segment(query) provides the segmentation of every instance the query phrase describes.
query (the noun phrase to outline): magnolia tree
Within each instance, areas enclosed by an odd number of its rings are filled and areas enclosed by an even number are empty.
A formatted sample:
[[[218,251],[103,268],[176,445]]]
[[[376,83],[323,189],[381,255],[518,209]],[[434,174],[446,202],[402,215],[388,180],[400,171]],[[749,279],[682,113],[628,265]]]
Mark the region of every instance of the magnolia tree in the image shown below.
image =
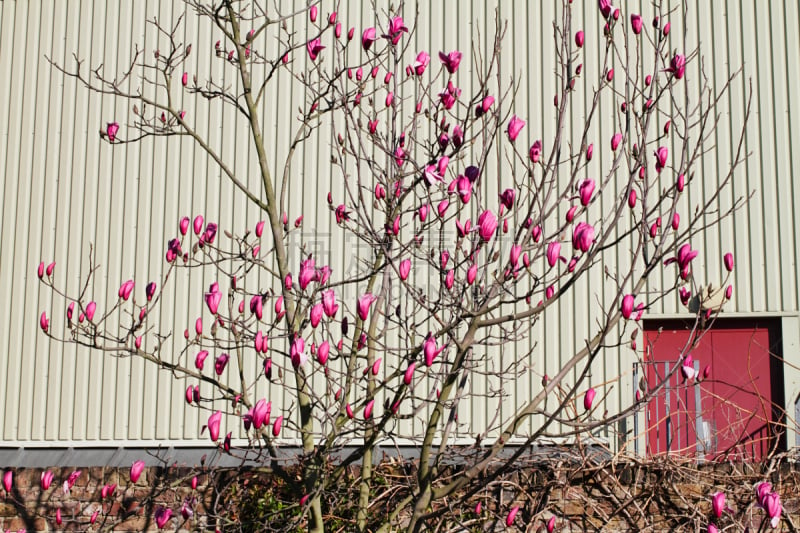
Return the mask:
[[[50,338],[112,355],[141,358],[190,383],[184,401],[203,412],[204,431],[223,452],[259,461],[296,486],[295,513],[281,517],[287,530],[306,523],[311,531],[324,531],[327,498],[357,466],[359,489],[353,519],[358,530],[422,529],[441,522],[469,527],[496,519],[511,525],[543,517],[543,509],[484,504],[465,512],[461,505],[512,469],[527,446],[546,437],[580,438],[640,409],[662,384],[649,383],[617,413],[602,412],[587,378],[594,360],[608,349],[624,345],[635,350],[639,320],[648,307],[665,298],[679,298],[686,306],[700,291],[692,276],[693,238],[735,210],[719,208],[719,188],[690,211],[679,212],[683,196],[694,184],[694,171],[716,127],[715,105],[730,85],[713,90],[704,77],[689,77],[686,68],[700,60],[696,50],[670,49],[671,12],[655,3],[645,14],[627,13],[600,0],[600,42],[588,42],[573,20],[573,3],[562,2],[548,53],[555,57],[552,135],[528,143],[530,117],[515,115],[514,98],[520,79],[500,73],[504,25],[498,21],[493,41],[469,50],[412,49],[415,25],[407,5],[375,12],[379,27],[351,27],[331,5],[313,4],[296,13],[280,13],[257,3],[186,1],[197,15],[213,24],[217,43],[182,43],[177,29],[158,25],[160,47],[136,52],[127,71],[112,77],[77,66],[57,66],[91,90],[128,101],[128,117],[110,117],[100,136],[110,149],[151,137],[188,136],[218,166],[221,178],[263,214],[241,235],[199,215],[176,217],[176,232],[151,248],[167,262],[161,279],[122,280],[116,300],[96,303],[90,290],[94,264],[77,294],[54,286],[51,266],[40,265],[39,278],[65,301],[40,315],[41,330]],[[316,211],[332,213],[332,234],[347,233],[359,244],[358,268],[344,275],[313,253],[298,231],[304,215],[287,215],[287,193],[296,171],[291,162],[299,146],[313,142],[317,128],[332,128],[333,187],[319,193]],[[595,271],[604,288],[591,296],[597,317],[583,343],[549,374],[529,364],[530,351],[505,349],[524,338],[555,305]],[[257,187],[208,141],[208,131],[180,105],[193,96],[235,113],[257,158]],[[175,325],[158,325],[151,319],[171,281],[200,267],[207,290],[190,296],[197,321],[171,349],[165,337]],[[287,161],[269,160],[271,132],[259,112],[283,76],[303,93]],[[382,513],[374,514],[377,481],[373,475],[376,445],[412,441],[418,458]],[[506,395],[504,389],[480,392],[473,382],[508,383],[533,376],[543,385],[478,427],[458,418],[459,407],[479,396]],[[212,55],[224,77],[190,71],[187,61],[191,52]],[[295,469],[287,469],[284,439],[296,436],[303,447]],[[687,348],[676,356],[673,371],[698,380]],[[699,330],[715,316],[718,307],[693,306]],[[719,184],[725,188],[743,157],[741,135],[735,157]],[[600,62],[586,78],[583,64],[590,46]],[[467,64],[472,81],[469,94],[456,82]],[[276,397],[258,397],[256,385],[266,379]],[[572,114],[576,96],[586,108],[577,125]],[[467,447],[454,436],[467,434],[478,442]],[[240,431],[248,438],[246,447],[233,446]],[[598,128],[602,101],[611,112]],[[167,526],[171,515],[162,509],[158,525]],[[602,169],[589,164],[602,151]],[[734,260],[728,253],[723,262],[729,272]]]

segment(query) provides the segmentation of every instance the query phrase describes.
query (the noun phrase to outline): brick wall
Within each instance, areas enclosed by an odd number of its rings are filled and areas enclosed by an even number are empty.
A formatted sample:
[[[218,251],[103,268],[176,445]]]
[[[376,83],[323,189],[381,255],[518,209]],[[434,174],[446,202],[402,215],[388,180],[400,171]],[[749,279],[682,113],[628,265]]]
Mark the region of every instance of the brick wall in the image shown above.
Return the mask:
[[[647,464],[564,465],[548,469],[541,465],[520,469],[505,478],[505,482],[488,485],[465,506],[458,519],[474,525],[492,523],[491,516],[503,517],[514,504],[523,506],[515,525],[526,524],[527,529],[504,528],[508,531],[537,531],[550,516],[557,515],[558,531],[702,531],[711,520],[711,495],[718,490],[727,493],[730,508],[719,525],[748,525],[754,532],[762,524],[765,514],[754,502],[753,486],[760,481],[769,480],[781,497],[785,516],[778,530],[793,531],[800,523],[800,467],[793,461],[758,465],[738,464],[715,464],[702,466],[655,461]],[[208,524],[206,510],[216,506],[236,524],[247,515],[246,504],[240,505],[245,494],[275,495],[294,510],[284,507],[296,516],[297,491],[280,486],[275,477],[263,471],[243,469],[220,469],[215,472],[213,483],[204,475],[198,476],[198,490],[192,490],[191,482],[195,469],[152,467],[145,469],[137,483],[130,483],[128,468],[83,468],[68,496],[64,493],[63,482],[75,470],[71,468],[51,469],[55,478],[49,489],[43,491],[40,486],[41,469],[16,469],[11,495],[3,493],[0,499],[0,531],[158,531],[153,514],[160,505],[174,511],[164,530],[180,532],[226,530],[224,525]],[[336,497],[343,505],[340,509],[329,508],[327,514],[332,520],[350,513],[358,495],[346,493],[357,486],[354,471]],[[397,465],[385,464],[377,467],[378,474],[402,481]],[[186,498],[196,498],[193,517],[187,520],[179,512]],[[375,517],[384,516],[394,503],[390,499],[375,504]],[[109,483],[118,484],[114,496],[102,499],[102,488]],[[484,512],[479,518],[470,511],[480,500]],[[58,527],[55,517],[56,509],[61,509],[62,524]],[[495,488],[503,485],[518,487],[518,491]],[[413,479],[413,471],[405,470],[407,480]],[[93,524],[90,519],[96,511],[98,516]]]
[[[41,490],[40,479],[43,469],[15,469],[12,492],[0,499],[0,530],[55,531],[158,531],[153,517],[155,509],[161,504],[173,510],[173,515],[165,529],[169,531],[196,531],[205,527],[204,502],[208,501],[211,490],[204,482],[203,476],[199,476],[199,485],[196,491],[191,490],[191,474],[190,470],[166,469],[158,467],[146,468],[135,484],[130,483],[129,468],[80,468],[80,474],[67,496],[64,491],[63,483],[76,468],[51,468],[55,478],[48,490]],[[184,520],[180,513],[180,508],[186,498],[198,498],[193,510],[198,520]],[[101,493],[105,484],[117,484],[114,494],[104,500]],[[56,523],[56,509],[61,511],[62,523],[59,527]],[[98,512],[94,524],[90,521],[94,512]],[[165,479],[170,483],[162,483]]]

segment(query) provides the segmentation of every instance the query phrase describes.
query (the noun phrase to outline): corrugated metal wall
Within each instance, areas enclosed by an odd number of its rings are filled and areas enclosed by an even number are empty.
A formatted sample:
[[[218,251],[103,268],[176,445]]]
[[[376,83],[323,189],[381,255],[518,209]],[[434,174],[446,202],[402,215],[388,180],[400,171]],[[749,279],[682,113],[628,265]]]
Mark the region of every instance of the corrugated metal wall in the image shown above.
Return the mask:
[[[0,436],[4,443],[146,443],[197,439],[205,418],[183,403],[184,382],[172,387],[172,378],[137,360],[111,358],[46,340],[37,329],[40,311],[60,315],[34,273],[39,261],[58,261],[54,280],[74,292],[89,269],[90,246],[101,269],[90,291],[98,302],[111,300],[123,279],[159,279],[164,271],[163,251],[167,238],[176,234],[179,216],[201,214],[239,233],[262,217],[221,175],[217,166],[191,142],[173,138],[115,147],[99,141],[98,129],[115,118],[125,127],[131,114],[120,101],[85,90],[50,66],[45,57],[69,68],[74,66],[73,53],[84,60],[84,72],[101,64],[107,74],[120,72],[128,63],[136,43],[149,55],[159,42],[149,18],[171,27],[184,15],[181,39],[195,47],[186,69],[202,78],[211,72],[226,85],[238,83],[213,57],[214,30],[177,1],[47,1],[7,0],[0,3],[0,196],[0,294],[8,312],[0,324]],[[732,83],[730,96],[718,110],[720,126],[713,141],[717,149],[703,160],[700,175],[684,199],[682,209],[689,210],[717,187],[733,156],[749,90],[753,89],[753,109],[745,145],[749,158],[719,202],[723,210],[737,198],[755,191],[754,197],[734,220],[725,221],[692,245],[703,253],[693,269],[700,283],[722,282],[722,252],[736,252],[734,301],[725,308],[731,314],[771,313],[791,317],[783,323],[797,328],[798,276],[796,234],[800,234],[800,192],[791,178],[800,164],[800,151],[792,150],[800,137],[800,112],[789,96],[800,94],[797,2],[711,2],[688,1],[689,24],[683,44],[680,6],[672,16],[674,48],[690,49],[699,44],[712,88],[721,89],[731,72],[743,64],[743,74]],[[551,137],[556,114],[551,102],[555,91],[552,23],[558,16],[559,2],[498,1],[498,15],[508,23],[500,74],[521,81],[513,111],[528,121],[524,140]],[[305,213],[303,239],[322,247],[337,274],[353,269],[355,241],[330,236],[331,214],[314,209],[318,197],[332,188],[326,147],[334,140],[329,128],[321,128],[294,161],[289,198],[289,218]],[[531,339],[516,346],[518,353],[532,349],[531,362],[538,373],[553,372],[558,363],[582,345],[598,312],[594,300],[607,301],[601,271],[580,282],[567,300],[531,329]],[[477,0],[470,2],[419,2],[419,22],[413,49],[468,51],[479,35],[478,49],[486,54],[494,31],[494,3]],[[185,97],[187,117],[231,166],[257,186],[256,160],[241,121],[221,105]],[[307,105],[286,79],[261,108],[272,163],[285,160],[296,110]],[[195,273],[189,280],[179,275],[164,302],[161,316],[150,317],[165,332],[181,333],[203,309],[198,295],[210,281]],[[610,349],[594,369],[594,384],[624,375],[605,400],[611,413],[632,399],[631,353]],[[539,379],[532,374],[507,386],[514,394],[500,406],[488,399],[475,400],[460,416],[479,427],[501,407],[501,413],[539,388]],[[574,28],[584,28],[588,43],[597,42],[602,27],[595,1],[576,2]],[[341,18],[357,28],[382,24],[384,18],[359,2],[345,2],[339,10]],[[597,79],[600,48],[586,47],[585,80]],[[589,137],[604,143],[615,125],[601,117]],[[570,118],[573,127],[581,123],[591,100],[576,98]],[[679,302],[670,298],[649,316],[670,316],[680,312]],[[650,14],[650,2],[628,2],[627,10]],[[458,81],[466,94],[471,93],[469,74],[462,69]],[[587,172],[608,166],[602,149]],[[601,102],[600,117],[614,116],[612,101]],[[495,172],[498,192],[505,184],[495,161],[487,173]],[[700,62],[694,61],[686,76],[700,78]],[[622,256],[603,258],[612,270]],[[492,384],[474,382],[475,391],[486,391]],[[413,3],[407,4],[406,19],[413,19]]]

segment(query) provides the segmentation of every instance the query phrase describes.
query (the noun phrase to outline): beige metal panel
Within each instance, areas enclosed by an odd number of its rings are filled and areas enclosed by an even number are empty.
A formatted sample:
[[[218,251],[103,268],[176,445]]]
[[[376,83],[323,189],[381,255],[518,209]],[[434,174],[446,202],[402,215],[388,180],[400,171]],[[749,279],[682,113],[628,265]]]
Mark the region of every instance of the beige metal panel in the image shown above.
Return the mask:
[[[792,217],[793,225],[786,220],[787,228],[793,228],[792,236],[784,244],[792,243],[792,253],[790,257],[793,267],[789,272],[794,275],[795,288],[800,285],[800,280],[796,274],[800,268],[798,261],[798,246],[796,240],[796,235],[800,235],[800,217],[797,212],[800,201],[800,187],[796,186],[794,177],[800,170],[800,152],[794,148],[800,140],[800,120],[798,116],[797,95],[800,94],[800,72],[791,66],[796,63],[795,59],[800,56],[800,36],[797,31],[792,31],[788,29],[800,27],[800,9],[797,4],[788,3],[784,8],[783,30],[779,24],[775,25],[777,31],[785,37],[785,48],[784,63],[775,67],[782,69],[786,77],[785,96],[778,109],[777,115],[787,117],[777,122],[781,125],[785,119],[786,129],[779,130],[778,138],[784,143],[783,154],[786,158],[785,165],[781,168],[782,186],[783,194],[789,195],[791,190],[792,206]],[[793,308],[797,309],[799,296],[795,292]],[[787,275],[785,270],[782,276]]]
[[[181,395],[186,383],[173,387],[171,377],[135,360],[118,360],[44,341],[34,321],[42,308],[61,321],[64,309],[50,309],[50,295],[32,274],[39,259],[57,258],[56,281],[74,291],[88,268],[88,243],[93,243],[102,271],[90,290],[102,308],[125,278],[136,277],[138,299],[148,279],[160,280],[166,271],[163,256],[165,241],[176,234],[179,217],[200,214],[240,233],[263,217],[226,183],[215,164],[191,142],[172,139],[114,148],[97,140],[97,127],[117,117],[125,128],[131,113],[111,98],[92,95],[52,70],[41,56],[45,51],[62,64],[71,65],[72,50],[94,67],[103,61],[109,73],[126,66],[133,44],[144,42],[147,55],[157,46],[153,27],[144,21],[155,16],[171,26],[183,12],[178,3],[140,2],[79,2],[44,4],[20,0],[0,2],[0,89],[10,98],[0,105],[0,123],[6,135],[0,143],[0,165],[3,170],[0,290],[21,309],[0,325],[5,412],[0,416],[4,441],[58,440],[75,441],[196,438],[207,414],[185,406]],[[797,278],[794,205],[800,200],[789,176],[800,163],[792,148],[800,123],[789,98],[800,89],[790,58],[798,56],[797,27],[797,6],[777,3],[759,10],[754,2],[714,4],[691,2],[687,45],[699,41],[713,85],[719,89],[732,66],[745,62],[745,79],[736,82],[721,115],[715,158],[706,158],[680,207],[685,213],[710,192],[733,156],[750,77],[756,94],[746,148],[753,155],[720,205],[729,206],[736,197],[757,189],[756,196],[736,218],[691,244],[704,252],[695,272],[699,282],[719,282],[723,274],[720,257],[728,248],[736,251],[735,311],[797,311]],[[498,411],[505,420],[512,408],[539,390],[541,373],[550,372],[585,343],[599,314],[595,301],[610,302],[616,289],[597,272],[581,282],[533,328],[531,338],[505,350],[510,355],[531,352],[532,371],[517,382],[502,384],[513,396],[503,400],[478,397],[459,414],[482,428]],[[509,20],[501,69],[503,83],[513,76],[521,83],[513,111],[528,121],[519,144],[527,147],[535,138],[552,139],[555,95],[552,23],[559,15],[557,4],[510,1],[500,2],[500,17]],[[366,252],[334,225],[330,212],[316,202],[330,190],[340,202],[339,174],[327,163],[336,132],[326,123],[295,156],[286,208],[290,223],[301,213],[306,217],[291,252],[293,268],[299,266],[301,242],[329,257],[336,276],[346,274]],[[481,2],[460,3],[448,17],[441,2],[421,3],[416,48],[428,47],[435,63],[437,50],[467,49],[473,37],[493,35],[494,6]],[[208,135],[212,146],[255,186],[258,168],[243,123],[218,102],[199,102],[182,94],[189,122]],[[210,318],[198,296],[214,278],[199,272],[176,278],[163,303],[149,318],[176,339],[163,355],[178,358],[184,345],[181,333],[200,315],[210,328]],[[271,163],[285,159],[299,109],[310,105],[292,83],[281,80],[274,99],[265,99],[261,110]],[[195,47],[186,69],[201,80],[211,73],[228,84],[238,83],[209,52],[219,35],[188,11],[182,35]],[[604,407],[613,412],[632,398],[631,351],[610,350],[595,362],[590,383],[604,383],[623,373],[623,380],[606,399]],[[609,137],[618,127],[618,103],[605,98],[588,140],[595,143],[595,157],[583,177],[598,178],[610,161]],[[577,143],[602,58],[602,46],[583,50],[585,89],[575,96],[569,119],[571,142]],[[485,173],[482,194],[489,199],[511,183],[511,175],[498,171],[510,147],[504,138]],[[581,27],[593,43],[602,27],[595,4],[576,2],[572,33]],[[339,15],[359,30],[385,20],[364,5],[343,5]],[[622,171],[593,208],[598,215],[616,200],[613,193],[627,181]],[[611,270],[625,267],[631,259],[621,250],[602,259]],[[277,398],[285,393],[261,379],[256,395]],[[682,312],[676,297],[654,307],[653,313]],[[476,379],[470,387],[485,394],[501,384]],[[672,47],[682,48],[681,25],[673,20]],[[461,69],[457,82],[468,94],[471,74]],[[300,50],[293,59],[296,73],[309,61]],[[675,274],[667,268],[652,284],[670,283]],[[357,292],[342,294],[342,305],[352,309]],[[269,287],[273,281],[264,276],[247,287]],[[418,422],[401,427],[409,436],[420,430]],[[699,79],[698,62],[686,74]],[[233,417],[223,426],[229,430],[239,426]],[[488,355],[486,365],[497,364],[500,356]],[[197,350],[193,348],[179,356],[191,360]],[[361,50],[351,45],[352,58]]]
[[[2,31],[0,35],[0,59],[0,81],[3,87],[3,94],[8,95],[0,104],[0,116],[3,120],[3,137],[0,143],[0,164],[5,175],[18,175],[19,136],[17,131],[10,131],[10,124],[19,122],[18,114],[22,95],[18,84],[13,84],[12,79],[19,79],[21,66],[20,61],[11,61],[15,54],[21,53],[17,44],[19,37],[19,19],[23,16],[15,3],[4,3],[0,8],[2,15]],[[6,407],[1,415],[3,440],[12,440],[18,438],[20,365],[22,360],[18,353],[10,354],[19,350],[19,334],[24,328],[22,318],[13,316],[7,321],[1,321],[0,330],[2,337],[2,353],[6,354],[0,367],[3,371],[2,399]],[[2,233],[0,231],[0,286],[8,302],[14,302],[13,297],[20,297],[19,285],[24,284],[25,278],[15,279],[17,229],[19,181],[3,179]],[[19,300],[19,306],[24,309],[26,300]]]

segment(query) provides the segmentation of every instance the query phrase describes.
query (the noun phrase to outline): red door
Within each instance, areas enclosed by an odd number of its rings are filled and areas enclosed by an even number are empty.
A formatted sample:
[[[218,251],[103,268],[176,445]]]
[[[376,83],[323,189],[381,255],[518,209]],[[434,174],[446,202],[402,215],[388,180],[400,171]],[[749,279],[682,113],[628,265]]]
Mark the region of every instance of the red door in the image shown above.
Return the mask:
[[[777,443],[775,429],[771,424],[779,419],[777,406],[782,404],[780,389],[782,379],[779,361],[779,331],[770,325],[747,323],[740,321],[717,321],[712,330],[692,334],[690,323],[672,322],[647,327],[645,334],[644,374],[649,388],[664,380],[665,386],[649,401],[646,411],[648,454],[673,453],[707,459],[760,459]],[[693,355],[695,369],[701,377],[706,366],[710,366],[709,378],[687,380],[676,367],[681,353]]]

